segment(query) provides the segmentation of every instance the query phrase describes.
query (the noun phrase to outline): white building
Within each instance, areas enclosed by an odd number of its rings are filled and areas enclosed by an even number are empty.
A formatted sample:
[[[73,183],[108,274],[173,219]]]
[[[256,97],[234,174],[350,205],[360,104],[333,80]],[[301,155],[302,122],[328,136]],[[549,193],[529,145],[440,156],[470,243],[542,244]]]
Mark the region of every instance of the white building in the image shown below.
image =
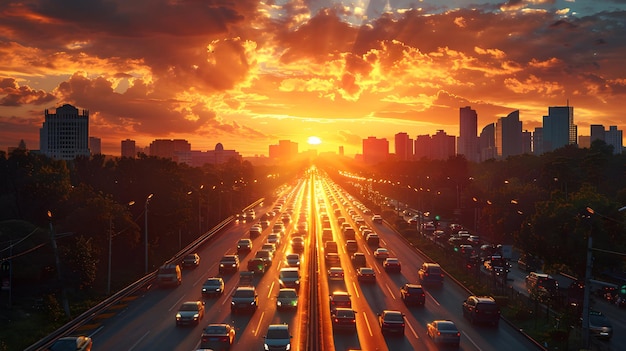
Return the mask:
[[[56,114],[49,113],[47,109],[45,111],[45,120],[40,131],[40,152],[45,155],[52,158],[62,160],[72,160],[79,156],[90,157],[89,142],[89,111],[83,110],[81,115],[76,107],[66,104],[56,109]]]

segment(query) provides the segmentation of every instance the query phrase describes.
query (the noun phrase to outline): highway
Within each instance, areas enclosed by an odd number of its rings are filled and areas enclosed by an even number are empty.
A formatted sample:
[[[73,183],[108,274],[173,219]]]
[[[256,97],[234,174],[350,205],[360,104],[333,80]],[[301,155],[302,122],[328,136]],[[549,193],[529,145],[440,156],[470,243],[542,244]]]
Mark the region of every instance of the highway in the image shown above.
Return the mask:
[[[292,209],[291,221],[286,225],[286,232],[270,269],[263,275],[254,279],[260,307],[252,314],[231,313],[230,306],[231,295],[239,283],[239,274],[222,275],[225,281],[225,293],[217,298],[201,298],[201,287],[206,278],[218,275],[218,262],[224,254],[235,254],[238,240],[249,237],[249,230],[261,214],[273,210],[275,203],[264,203],[256,208],[257,219],[250,222],[239,222],[225,230],[198,251],[201,258],[200,265],[193,269],[184,269],[182,284],[174,288],[162,288],[152,285],[133,299],[122,309],[101,320],[101,326],[92,332],[94,351],[113,350],[195,350],[200,347],[200,340],[203,328],[210,323],[229,323],[236,328],[236,337],[232,350],[263,350],[264,336],[270,324],[288,324],[292,337],[292,351],[309,349],[311,337],[319,340],[319,350],[433,350],[438,348],[426,334],[426,323],[436,319],[449,319],[454,321],[461,332],[460,350],[531,350],[539,348],[504,321],[497,328],[472,325],[462,317],[461,306],[468,293],[447,276],[442,288],[426,288],[427,296],[425,307],[407,307],[400,298],[400,287],[407,282],[418,283],[417,271],[425,260],[404,239],[386,225],[371,223],[371,215],[345,192],[322,175],[312,172],[308,178],[302,179],[294,187],[282,189],[277,198],[285,200],[281,212]],[[360,252],[365,253],[367,264],[376,271],[376,283],[365,286],[358,282],[334,209],[355,228],[359,227],[349,213],[352,208],[381,238],[381,246],[390,250],[402,262],[402,271],[398,273],[386,273],[357,229],[356,238]],[[284,311],[276,309],[276,296],[280,287],[278,276],[280,268],[285,267],[284,258],[291,250],[289,243],[302,212],[308,223],[309,232],[305,239],[305,248],[300,269],[301,277],[298,309],[293,311]],[[356,332],[334,332],[331,320],[328,295],[337,289],[346,291],[351,295],[352,307],[356,312]],[[344,280],[329,281],[324,256],[321,218],[328,216],[333,233],[333,240],[338,243],[340,264],[346,274]],[[192,300],[205,301],[206,314],[197,326],[176,327],[175,316],[181,303]],[[384,308],[404,312],[406,326],[404,335],[396,336],[382,335],[377,316]],[[279,214],[271,219],[271,225],[253,240],[252,252],[240,256],[242,270],[246,270],[247,262],[262,245],[272,230],[272,224],[281,220]],[[313,323],[320,335],[307,335]],[[318,318],[311,320],[310,309],[316,309]],[[317,264],[311,265],[311,255],[315,255]]]

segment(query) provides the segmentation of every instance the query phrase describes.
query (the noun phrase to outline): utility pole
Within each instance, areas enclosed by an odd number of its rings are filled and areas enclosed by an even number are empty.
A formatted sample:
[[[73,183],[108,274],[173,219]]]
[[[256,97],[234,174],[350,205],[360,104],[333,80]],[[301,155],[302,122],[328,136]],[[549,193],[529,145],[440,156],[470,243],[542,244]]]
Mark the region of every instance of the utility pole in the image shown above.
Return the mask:
[[[56,236],[52,222],[52,211],[47,212],[49,219],[50,232],[51,238],[51,242],[55,258],[55,262],[57,271],[58,279],[60,286],[62,297],[62,305],[64,309],[66,315],[69,319],[71,317],[68,298],[67,299],[67,294],[66,289],[64,283],[62,279],[61,266],[56,239]]]
[[[145,257],[145,274],[149,273],[148,272],[148,206],[150,199],[155,195],[152,193],[147,196],[145,203],[145,209],[144,213],[145,219],[145,245],[144,249]]]

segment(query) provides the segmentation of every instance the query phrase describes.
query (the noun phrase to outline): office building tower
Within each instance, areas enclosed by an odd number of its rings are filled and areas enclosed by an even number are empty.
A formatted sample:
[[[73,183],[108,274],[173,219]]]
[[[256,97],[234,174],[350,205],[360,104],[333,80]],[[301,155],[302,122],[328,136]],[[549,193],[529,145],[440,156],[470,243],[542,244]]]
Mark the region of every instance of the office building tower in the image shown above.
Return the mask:
[[[604,125],[593,124],[591,125],[590,126],[590,142],[592,142],[596,140],[600,140],[605,141],[605,129]]]
[[[93,155],[101,154],[101,139],[96,137],[89,137],[89,148],[92,156]]]
[[[279,140],[279,143],[276,145],[269,145],[269,157],[271,158],[285,160],[289,160],[298,156],[298,144],[294,142],[287,140]]]
[[[543,128],[541,127],[536,127],[533,133],[532,138],[532,149],[533,154],[538,156],[542,154],[543,154]]]
[[[399,161],[403,161],[412,160],[413,156],[413,141],[407,133],[402,132],[395,135],[395,152],[396,156]]]
[[[624,148],[623,145],[623,135],[622,130],[618,130],[616,126],[610,126],[608,131],[606,131],[605,138],[605,142],[609,145],[613,146],[613,154],[621,154]]]
[[[436,134],[432,136],[431,141],[431,153],[430,158],[434,160],[446,160],[456,154],[456,136],[447,135],[445,131],[439,129]]]
[[[591,136],[587,136],[579,135],[578,138],[578,147],[581,148],[590,148],[591,142]]]
[[[496,158],[495,124],[491,123],[484,127],[481,132],[479,138],[480,162]]]
[[[468,106],[460,108],[459,135],[458,139],[457,151],[459,155],[464,155],[468,161],[476,162],[480,162],[479,143],[479,139],[477,133],[477,112]]]
[[[126,139],[121,141],[121,155],[122,157],[135,158],[137,154],[135,141],[130,139]]]
[[[430,135],[417,135],[414,144],[414,159],[419,160],[423,158],[430,158],[432,145]]]
[[[574,123],[574,115],[573,106],[555,106],[549,108],[548,116],[543,116],[543,152],[550,152],[567,145],[575,145],[577,136],[577,127]]]
[[[515,110],[505,117],[499,118],[496,123],[496,135],[495,139],[496,143],[496,154],[498,158],[505,159],[508,157],[522,154],[522,123],[519,119],[519,110]]]
[[[362,141],[362,145],[363,159],[365,163],[371,164],[375,164],[380,162],[387,161],[389,156],[389,143],[387,139],[379,139],[375,137],[371,136]]]
[[[191,161],[191,145],[188,141],[181,139],[176,139],[172,140],[168,139],[156,139],[149,145],[150,155],[158,157],[171,159],[176,162],[189,164]]]
[[[532,152],[532,133],[526,130],[522,132],[522,153],[525,154],[531,154]]]
[[[84,156],[89,157],[90,153],[89,148],[89,111],[83,110],[81,115],[76,107],[66,104],[56,109],[56,113],[50,113],[46,108],[45,113],[45,120],[40,131],[40,152],[45,155],[52,158],[62,160],[72,160],[79,156]]]

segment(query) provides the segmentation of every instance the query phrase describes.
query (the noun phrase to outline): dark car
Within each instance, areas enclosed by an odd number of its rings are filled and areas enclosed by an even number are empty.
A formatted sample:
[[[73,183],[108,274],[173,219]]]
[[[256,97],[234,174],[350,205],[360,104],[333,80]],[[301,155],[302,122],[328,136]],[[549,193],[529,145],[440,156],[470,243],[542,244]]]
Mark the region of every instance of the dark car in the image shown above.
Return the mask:
[[[406,305],[412,305],[425,306],[425,294],[424,290],[421,285],[416,284],[406,283],[401,287],[400,291],[402,299]]]
[[[419,268],[418,274],[420,282],[424,285],[428,284],[439,285],[443,285],[443,272],[439,264],[435,263],[424,263],[420,269]]]
[[[393,310],[383,310],[378,316],[379,324],[381,328],[381,332],[384,334],[389,333],[404,334],[405,326],[404,314],[402,312]]]
[[[550,298],[554,298],[558,296],[558,281],[551,276],[547,274],[543,273],[531,272],[525,279],[526,287],[529,293],[534,295],[541,299]]]
[[[488,323],[497,326],[500,319],[500,309],[496,302],[492,297],[484,296],[480,297],[471,295],[463,303],[462,307],[463,315],[466,318],[472,323]]]
[[[192,324],[198,325],[200,321],[204,316],[205,312],[205,307],[203,301],[185,301],[180,307],[175,317],[176,326]]]
[[[223,294],[224,290],[224,280],[220,277],[211,277],[206,280],[203,284],[202,289],[202,296],[205,297],[219,296]]]
[[[334,312],[331,317],[333,326],[333,329],[338,330],[343,330],[356,331],[356,312],[350,308],[337,308]]]
[[[258,274],[263,274],[266,272],[268,265],[268,261],[262,258],[256,257],[249,259],[247,265],[247,270]]]
[[[48,349],[50,351],[90,351],[92,347],[93,342],[91,338],[86,336],[72,336],[68,337],[63,337],[55,341]]]
[[[594,311],[589,311],[589,330],[591,335],[599,339],[604,339],[608,340],[612,338],[613,330],[612,325],[608,318],[600,312]]]
[[[258,305],[258,296],[256,290],[253,286],[241,286],[236,289],[231,298],[231,312],[235,313],[242,310],[252,311],[253,312],[257,309]]]
[[[220,274],[237,272],[239,269],[240,262],[238,256],[234,255],[224,255],[220,261],[219,266],[219,272]]]
[[[253,244],[251,239],[241,239],[238,241],[237,248],[237,253],[240,254],[244,254],[250,252],[252,249]]]
[[[200,262],[200,258],[198,254],[196,253],[186,255],[183,259],[182,264],[183,267],[190,267],[194,268],[198,267]]]
[[[200,346],[204,349],[219,350],[229,350],[234,342],[236,332],[234,327],[228,324],[209,324],[203,331],[201,337],[201,342]]]
[[[350,308],[352,307],[351,302],[351,295],[344,291],[334,291],[329,297],[329,302],[331,313],[332,313],[336,310],[334,309],[341,307]]]
[[[370,267],[359,267],[357,271],[357,280],[360,282],[367,282],[372,283],[376,282],[376,277],[374,269]]]
[[[460,333],[454,322],[449,320],[435,320],[427,324],[427,335],[437,344],[451,344],[458,347],[460,343]]]
[[[396,258],[388,257],[390,258],[386,258],[383,262],[383,266],[386,272],[400,272],[401,270],[401,265],[400,261]]]
[[[373,233],[369,234],[368,234],[366,238],[366,242],[369,246],[374,247],[378,247],[380,243],[380,239],[378,235]]]
[[[255,257],[255,258],[259,258],[264,260],[266,268],[267,270],[272,264],[273,254],[271,251],[265,250],[260,250],[256,252]]]
[[[353,266],[357,268],[361,267],[365,267],[367,265],[366,261],[366,257],[364,253],[360,252],[356,252],[352,255],[351,259]]]

